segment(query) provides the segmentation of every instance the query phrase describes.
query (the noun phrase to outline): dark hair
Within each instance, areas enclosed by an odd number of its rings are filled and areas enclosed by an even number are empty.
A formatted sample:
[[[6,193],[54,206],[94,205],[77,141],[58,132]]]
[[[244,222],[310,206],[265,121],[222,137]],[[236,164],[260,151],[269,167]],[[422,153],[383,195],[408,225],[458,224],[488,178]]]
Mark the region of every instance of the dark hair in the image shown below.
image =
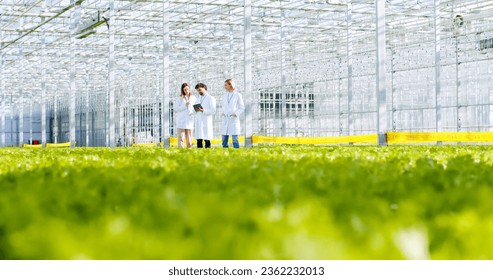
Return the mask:
[[[185,96],[184,88],[190,85],[187,83],[183,83],[181,86],[181,92],[180,96]]]
[[[235,85],[233,79],[229,79],[225,80],[225,82],[226,83],[231,86],[232,86],[233,90],[235,90]]]
[[[205,88],[203,89],[207,90],[207,86],[206,85],[202,83],[198,83],[195,87],[195,89],[201,88]]]

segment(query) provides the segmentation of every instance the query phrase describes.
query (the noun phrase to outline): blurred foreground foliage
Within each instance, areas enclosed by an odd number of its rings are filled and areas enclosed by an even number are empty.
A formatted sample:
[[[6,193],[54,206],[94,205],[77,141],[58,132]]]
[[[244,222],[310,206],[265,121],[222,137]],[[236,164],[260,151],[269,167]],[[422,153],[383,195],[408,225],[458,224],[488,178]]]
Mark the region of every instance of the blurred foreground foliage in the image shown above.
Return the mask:
[[[0,259],[493,259],[493,146],[340,147],[259,147],[238,150],[214,148],[209,150],[138,148],[127,149],[85,148],[49,150],[0,149]]]

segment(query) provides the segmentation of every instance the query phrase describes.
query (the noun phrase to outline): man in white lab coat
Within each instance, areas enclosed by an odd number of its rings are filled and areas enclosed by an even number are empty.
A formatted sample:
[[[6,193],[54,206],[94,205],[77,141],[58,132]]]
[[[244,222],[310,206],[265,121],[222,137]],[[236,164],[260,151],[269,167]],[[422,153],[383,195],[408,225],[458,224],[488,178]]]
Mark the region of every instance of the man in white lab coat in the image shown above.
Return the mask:
[[[231,79],[227,79],[224,84],[226,92],[223,96],[222,101],[223,118],[222,127],[222,145],[224,148],[228,148],[229,136],[232,135],[233,147],[235,148],[239,148],[239,144],[238,137],[241,132],[240,120],[240,116],[244,111],[245,107],[243,102],[242,95],[236,91],[234,81]]]
[[[194,108],[196,112],[195,121],[195,137],[197,141],[197,148],[203,148],[203,139],[205,143],[205,148],[211,148],[211,142],[210,142],[213,138],[213,116],[216,111],[216,102],[215,98],[207,93],[207,87],[204,83],[200,83],[195,86],[195,88],[199,94],[199,96],[196,100]]]

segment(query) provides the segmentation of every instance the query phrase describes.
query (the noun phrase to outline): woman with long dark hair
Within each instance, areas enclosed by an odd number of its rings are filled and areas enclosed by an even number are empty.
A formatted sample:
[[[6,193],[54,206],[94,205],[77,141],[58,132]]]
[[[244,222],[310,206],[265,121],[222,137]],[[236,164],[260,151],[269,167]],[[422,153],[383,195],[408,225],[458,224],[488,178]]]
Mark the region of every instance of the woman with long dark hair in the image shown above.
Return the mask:
[[[179,96],[174,104],[174,109],[176,113],[176,127],[178,130],[178,147],[183,148],[185,143],[187,148],[192,148],[192,130],[194,126],[194,111],[193,106],[196,102],[196,98],[191,92],[190,87],[187,83],[183,83],[181,87],[181,92]]]

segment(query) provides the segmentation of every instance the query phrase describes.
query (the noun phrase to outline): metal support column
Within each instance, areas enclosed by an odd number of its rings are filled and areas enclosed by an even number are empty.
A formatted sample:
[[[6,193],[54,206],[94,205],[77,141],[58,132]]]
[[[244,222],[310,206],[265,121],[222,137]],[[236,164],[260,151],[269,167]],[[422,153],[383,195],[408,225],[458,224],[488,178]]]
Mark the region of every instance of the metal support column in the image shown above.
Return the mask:
[[[46,39],[45,28],[43,27],[41,38],[41,143],[43,148],[46,147],[47,138],[46,127],[46,90],[47,70],[46,47]],[[44,17],[42,17],[40,21],[44,22]],[[47,4],[45,0],[44,5]]]
[[[253,116],[252,111],[253,107],[252,66],[252,5],[251,0],[244,0],[244,84],[245,88],[244,97],[246,102],[245,119],[244,131],[245,135],[245,142],[244,144],[246,148],[252,147],[253,143],[252,139],[253,133]]]
[[[347,7],[347,63],[348,77],[347,84],[348,82],[347,97],[348,100],[347,105],[347,117],[348,135],[352,135],[354,132],[354,128],[352,112],[353,102],[353,39],[352,16],[352,0],[348,0]]]
[[[85,136],[86,142],[85,140],[86,147],[89,147],[89,120],[90,106],[89,97],[90,99],[89,90],[89,83],[90,79],[89,72],[89,68],[90,67],[86,68],[86,72],[85,91],[86,99],[85,102],[85,129],[86,131]]]
[[[22,94],[23,94],[22,90],[20,90],[20,92],[19,103],[15,105],[19,106],[19,119],[18,124],[19,122],[19,127],[18,131],[19,135],[18,146],[21,147],[23,146],[24,142],[24,102]]]
[[[18,106],[19,108],[19,136],[18,147],[22,147],[24,143],[24,103],[22,86],[24,82],[23,78],[24,60],[23,54],[22,51],[22,44],[19,44],[19,55],[20,67],[18,68],[19,90],[19,102],[16,104],[12,103],[11,105],[14,106]]]
[[[285,54],[286,56],[284,43],[285,35],[285,15],[284,11],[282,7],[282,1],[280,1],[280,11],[281,15],[280,20],[280,48],[281,56],[280,54],[281,72],[281,88],[280,92],[281,100],[281,136],[286,136],[286,100],[285,85],[286,81],[285,64]]]
[[[33,133],[32,129],[33,115],[33,102],[32,97],[29,101],[29,142],[27,143],[32,144],[33,142],[33,136],[32,138]]]
[[[338,69],[339,67],[338,76],[338,99],[337,97],[338,103],[338,110],[337,114],[338,122],[338,126],[339,132],[338,130],[338,135],[341,136],[343,135],[343,129],[342,116],[343,114],[341,106],[343,93],[342,95],[343,74],[342,59],[343,58],[339,58],[338,61]]]
[[[190,41],[189,46],[188,55],[187,53],[188,69],[187,68],[188,76],[188,84],[189,82],[191,92],[195,92],[194,91],[195,84],[199,82],[200,81],[195,81],[193,73],[193,66],[194,68],[193,62],[193,58],[192,54],[194,53],[194,45],[193,41]]]
[[[435,36],[435,99],[436,121],[436,132],[440,132],[439,131],[442,125],[440,105],[441,85],[441,47],[440,43],[441,37],[441,26],[440,19],[441,15],[440,10],[440,0],[434,0],[434,6]]]
[[[396,105],[395,98],[396,88],[394,78],[395,74],[394,70],[395,62],[395,52],[394,48],[391,52],[390,64],[391,70],[391,78],[390,76],[391,82],[391,97],[390,101],[391,113],[391,129],[394,133],[395,132],[397,128],[396,121],[396,112],[395,103]]]
[[[385,23],[385,0],[376,0],[376,32],[377,52],[376,59],[377,63],[376,67],[377,113],[377,122],[378,146],[387,145],[386,135],[387,131],[387,121],[386,98],[385,60],[386,48]]]
[[[124,140],[125,146],[132,146],[133,142],[132,140],[135,136],[135,126],[134,121],[135,119],[133,115],[134,110],[136,101],[134,96],[132,82],[130,78],[127,81],[127,92],[126,113],[125,111],[126,119],[125,121],[126,125],[126,129],[124,135]],[[128,68],[128,77],[132,77],[132,70]],[[161,122],[161,126],[163,121],[162,116],[162,111],[160,116]],[[162,127],[161,129],[161,133],[160,137],[162,137]],[[159,140],[162,141],[162,138]],[[160,105],[161,107],[161,102]]]
[[[53,138],[54,143],[58,143],[58,126],[59,128],[58,121],[58,96],[56,91],[54,97],[53,113],[54,117],[53,126]]]
[[[9,134],[10,136],[10,146],[14,146],[14,133],[13,128],[15,108],[13,104],[12,95],[13,95],[11,91],[10,100],[10,130]]]
[[[234,78],[234,65],[235,67],[234,60],[235,62],[234,55],[234,26],[232,25],[230,26],[229,47],[229,73],[228,73],[230,78]]]
[[[6,104],[5,83],[4,74],[3,76],[4,59],[3,54],[0,54],[0,91],[1,95],[0,112],[0,124],[1,128],[0,145],[1,147],[5,147],[5,140],[6,124],[5,119],[6,111]],[[1,37],[2,39],[3,37],[3,33]]]
[[[163,147],[170,147],[170,117],[171,113],[170,108],[170,94],[169,90],[170,86],[170,69],[169,71],[170,63],[170,28],[169,24],[170,18],[169,12],[170,8],[170,0],[164,0],[163,3],[163,58],[162,77],[163,81],[162,85],[163,87],[162,91],[161,104],[162,110],[161,114],[162,124],[162,133],[161,140],[163,143]]]
[[[459,66],[460,64],[459,59],[458,34],[456,34],[455,37],[455,55],[456,53],[455,62],[456,70],[455,74],[456,84],[456,90],[455,94],[456,104],[456,131],[459,132],[461,131],[461,123],[460,110],[461,106],[459,102],[459,89],[460,85],[459,74]]]
[[[76,74],[76,67],[75,63],[76,47],[75,34],[77,27],[77,25],[80,20],[80,2],[79,4],[74,0],[72,0],[70,4],[76,6],[71,11],[71,22],[70,51],[70,78],[69,101],[69,137],[70,147],[74,148],[76,144],[75,142],[76,140],[76,122],[75,118],[76,114],[76,82],[75,78]]]
[[[115,24],[116,22],[115,17],[114,0],[109,0],[109,19],[111,22],[108,27],[109,38],[109,46],[108,53],[109,51],[108,72],[108,108],[109,118],[108,116],[109,128],[108,134],[109,140],[109,147],[114,148],[115,146],[115,82],[115,72],[114,68],[115,58]]]
[[[160,100],[161,96],[160,91],[161,93],[160,84],[161,75],[160,72],[160,63],[161,65],[159,51],[156,55],[155,74],[155,95],[153,99],[152,113],[153,117],[153,123],[152,127],[153,133],[153,140],[159,148],[160,144],[160,138],[159,133],[160,127],[159,123],[160,117],[159,111],[160,107]],[[120,112],[122,111],[120,108]],[[121,136],[121,132],[120,130],[120,134]]]

